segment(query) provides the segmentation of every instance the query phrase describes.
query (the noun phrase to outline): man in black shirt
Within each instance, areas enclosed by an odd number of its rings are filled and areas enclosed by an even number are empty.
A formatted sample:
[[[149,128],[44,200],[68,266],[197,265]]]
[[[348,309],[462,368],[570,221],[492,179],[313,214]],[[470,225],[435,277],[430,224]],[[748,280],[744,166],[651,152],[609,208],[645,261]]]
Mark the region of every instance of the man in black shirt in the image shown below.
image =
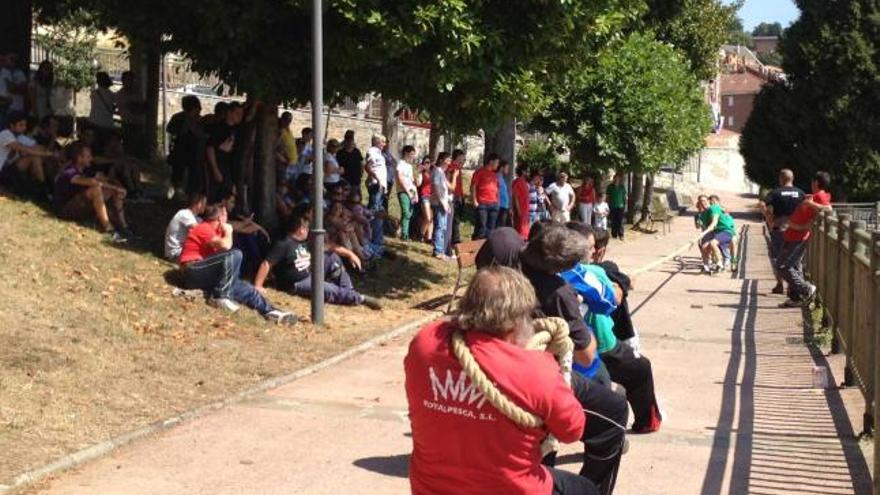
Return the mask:
[[[225,190],[232,189],[232,173],[234,156],[233,152],[235,145],[236,126],[240,123],[243,113],[241,105],[235,102],[230,104],[222,121],[217,122],[209,128],[209,136],[206,151],[206,160],[208,179],[208,192],[209,202],[215,202],[220,200],[220,194]]]
[[[775,294],[784,294],[784,289],[781,275],[775,270],[776,260],[784,243],[783,234],[788,226],[790,216],[805,198],[805,192],[793,186],[794,178],[793,172],[789,169],[781,169],[778,179],[780,186],[769,193],[762,202],[762,208],[767,224],[770,228],[770,254],[773,261],[774,271],[778,284],[771,291]]]
[[[575,346],[574,360],[588,368],[596,357],[596,343],[580,312],[580,306],[575,290],[556,274],[570,269],[580,262],[589,245],[586,238],[561,224],[540,225],[535,236],[530,235],[529,243],[521,255],[522,270],[535,289],[540,311],[544,316],[563,318],[568,324],[571,338]],[[625,441],[625,432],[628,421],[628,407],[625,396],[575,372],[571,383],[573,392],[584,408],[588,418],[583,440],[585,447],[585,461],[580,473],[595,483],[602,493],[612,493]],[[556,458],[548,456],[544,461],[551,466]]]
[[[288,236],[274,246],[260,266],[255,277],[254,284],[257,290],[262,292],[269,272],[274,269],[278,288],[302,297],[310,297],[312,292],[311,257],[308,245],[308,219],[304,214],[292,219]],[[342,247],[328,244],[324,264],[324,298],[327,303],[345,305],[364,305],[375,310],[382,309],[378,299],[358,293],[355,289],[340,257],[344,257],[356,267],[360,267],[360,261],[352,251]]]
[[[359,188],[362,182],[363,166],[363,156],[361,152],[355,145],[355,134],[353,130],[347,130],[345,134],[341,149],[337,152],[336,157],[337,161],[344,171],[343,178],[351,185],[356,188]]]

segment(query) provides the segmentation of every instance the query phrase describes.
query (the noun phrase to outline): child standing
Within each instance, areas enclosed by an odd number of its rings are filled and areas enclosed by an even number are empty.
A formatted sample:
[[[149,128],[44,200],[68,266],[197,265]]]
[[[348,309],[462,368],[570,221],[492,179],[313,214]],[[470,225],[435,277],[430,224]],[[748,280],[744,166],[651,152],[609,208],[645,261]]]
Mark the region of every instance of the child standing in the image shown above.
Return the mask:
[[[596,228],[607,229],[607,223],[610,212],[610,207],[604,198],[605,194],[600,192],[596,194],[597,200],[593,208],[593,215]]]

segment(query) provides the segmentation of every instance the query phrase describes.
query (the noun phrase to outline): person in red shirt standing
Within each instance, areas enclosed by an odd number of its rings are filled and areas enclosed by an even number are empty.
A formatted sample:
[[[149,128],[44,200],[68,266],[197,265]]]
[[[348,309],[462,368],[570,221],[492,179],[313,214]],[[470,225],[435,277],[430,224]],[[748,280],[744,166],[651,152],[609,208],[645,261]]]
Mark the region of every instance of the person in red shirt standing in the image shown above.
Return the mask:
[[[297,317],[292,313],[277,309],[258,291],[249,283],[241,281],[238,276],[242,261],[242,254],[240,250],[232,248],[233,228],[227,221],[227,213],[225,207],[214,205],[205,208],[202,223],[191,228],[183,244],[179,262],[184,279],[185,288],[204,290],[208,295],[208,304],[232,312],[238,311],[240,303],[256,310],[267,319],[278,323],[291,324],[297,322]]]
[[[466,159],[466,155],[464,151],[460,149],[454,149],[451,156],[452,162],[448,167],[446,172],[448,180],[453,186],[453,195],[452,210],[454,213],[450,216],[451,220],[450,225],[447,230],[449,249],[447,255],[453,255],[453,246],[461,243],[460,226],[460,212],[464,211],[463,169]]]
[[[421,237],[422,241],[431,244],[433,240],[433,218],[431,206],[431,178],[432,162],[430,156],[425,156],[418,168],[418,173],[416,177],[419,199],[421,217],[420,220],[421,224],[420,229]]]
[[[594,185],[594,179],[589,173],[585,173],[583,177],[583,183],[577,190],[578,212],[582,223],[592,226],[593,209],[596,202],[596,197]]]
[[[820,211],[831,210],[830,175],[826,172],[816,172],[812,182],[812,194],[807,196],[797,207],[789,218],[789,224],[783,235],[784,242],[776,261],[779,274],[789,285],[789,299],[779,305],[781,307],[797,307],[809,305],[815,297],[817,287],[806,281],[803,272],[803,259],[809,238],[812,222]]]
[[[485,239],[496,226],[499,208],[499,184],[497,175],[500,159],[496,153],[490,153],[486,158],[484,165],[475,172],[471,180],[470,190],[476,210],[475,227],[472,240]]]
[[[512,185],[511,206],[513,214],[513,226],[523,239],[527,239],[530,227],[529,214],[529,172],[526,165],[520,164],[516,170],[517,178],[513,181]]]
[[[450,320],[441,320],[428,324],[413,339],[404,362],[413,444],[410,471],[411,490],[414,495],[454,494],[459,495],[498,493],[507,495],[598,494],[597,488],[587,478],[541,465],[541,442],[549,434],[566,443],[575,442],[584,434],[586,419],[581,406],[560,373],[559,366],[550,354],[524,349],[533,334],[530,316],[538,303],[525,276],[510,268],[495,266],[478,271],[461,301],[456,315]],[[465,341],[480,367],[504,395],[543,420],[543,428],[526,428],[519,426],[490,404],[464,371],[451,350],[451,335],[458,330],[463,332]]]

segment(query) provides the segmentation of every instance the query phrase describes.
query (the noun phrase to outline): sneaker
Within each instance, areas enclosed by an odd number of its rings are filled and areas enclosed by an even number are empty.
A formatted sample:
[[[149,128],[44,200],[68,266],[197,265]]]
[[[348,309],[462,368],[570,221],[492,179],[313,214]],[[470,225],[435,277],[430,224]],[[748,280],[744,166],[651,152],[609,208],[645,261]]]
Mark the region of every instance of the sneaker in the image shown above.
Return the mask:
[[[371,296],[363,296],[361,304],[373,310],[382,310],[382,305],[379,299]]]
[[[241,308],[238,304],[227,298],[208,298],[208,304],[214,307],[226,310],[227,311],[233,313],[237,312]]]
[[[434,256],[434,258],[445,261],[448,259],[446,255],[441,253],[436,253],[432,256]]]
[[[723,270],[724,269],[723,265],[716,263],[712,265],[710,269],[711,273],[717,273]]]
[[[173,186],[169,186],[166,192],[166,197],[169,201],[170,200],[174,199],[176,192],[175,188]]]
[[[270,321],[280,325],[295,325],[298,321],[298,317],[294,313],[275,309],[269,312],[264,315],[264,318]]]
[[[780,308],[799,308],[803,306],[803,302],[801,301],[797,301],[793,299],[790,298],[777,306]]]
[[[771,294],[775,294],[780,295],[785,293],[784,289],[783,284],[779,283],[771,290]]]
[[[128,242],[128,238],[123,234],[119,232],[114,230],[106,233],[105,235],[108,242],[115,244],[123,244]]]
[[[704,264],[701,266],[701,273],[710,273],[711,271],[710,265]]]

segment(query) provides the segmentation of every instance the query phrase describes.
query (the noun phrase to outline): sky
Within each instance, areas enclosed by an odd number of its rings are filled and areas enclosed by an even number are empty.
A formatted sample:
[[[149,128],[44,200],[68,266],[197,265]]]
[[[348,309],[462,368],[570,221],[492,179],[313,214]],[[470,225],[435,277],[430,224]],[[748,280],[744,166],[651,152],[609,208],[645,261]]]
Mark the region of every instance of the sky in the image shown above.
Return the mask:
[[[754,27],[762,22],[780,22],[784,28],[796,20],[799,14],[799,10],[792,0],[746,0],[738,15],[743,19],[745,29],[750,32]]]

